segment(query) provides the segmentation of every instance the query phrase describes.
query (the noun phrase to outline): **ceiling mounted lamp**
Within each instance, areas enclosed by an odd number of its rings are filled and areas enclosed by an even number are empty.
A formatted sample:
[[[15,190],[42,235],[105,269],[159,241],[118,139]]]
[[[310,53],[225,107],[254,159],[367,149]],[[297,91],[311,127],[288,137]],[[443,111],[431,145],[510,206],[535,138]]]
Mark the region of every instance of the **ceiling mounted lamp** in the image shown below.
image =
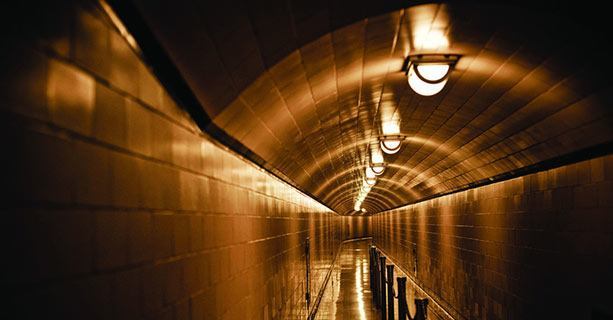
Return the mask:
[[[387,136],[383,136],[379,137],[381,148],[386,154],[393,154],[397,153],[400,149],[401,147],[401,143],[406,137],[407,136],[397,135],[385,135]]]
[[[374,186],[377,182],[377,178],[367,178],[363,181],[365,181],[367,185],[372,186]]]
[[[370,186],[374,186],[376,183],[377,179],[375,178],[366,178],[365,181],[366,184]]]
[[[402,141],[407,137],[404,135],[400,134],[400,128],[399,121],[392,120],[383,122],[382,127],[382,131],[383,135],[379,137],[380,144],[381,150],[387,154],[395,154],[400,150]]]
[[[417,55],[410,55],[405,63],[407,66],[406,70],[409,86],[417,93],[423,96],[431,96],[440,92],[444,87],[448,80],[450,72],[459,59],[459,55],[445,54],[421,54]]]
[[[373,172],[377,175],[381,175],[385,170],[386,165],[384,161],[383,154],[380,148],[376,145],[371,147],[371,154],[370,163],[369,165]]]
[[[368,186],[372,187],[376,182],[376,178],[377,176],[370,166],[368,166],[367,168],[366,166],[365,173],[366,177],[365,178],[365,182]]]
[[[365,170],[365,174],[367,179],[370,178],[376,178],[377,174],[374,171],[370,166],[367,166]]]

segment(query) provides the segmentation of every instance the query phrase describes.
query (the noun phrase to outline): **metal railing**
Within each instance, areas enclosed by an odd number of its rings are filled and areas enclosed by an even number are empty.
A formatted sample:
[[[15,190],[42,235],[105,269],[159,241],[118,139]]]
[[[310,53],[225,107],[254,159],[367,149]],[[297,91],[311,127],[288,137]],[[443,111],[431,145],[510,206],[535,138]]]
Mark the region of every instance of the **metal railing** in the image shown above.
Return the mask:
[[[369,253],[370,286],[373,298],[373,303],[380,312],[382,320],[395,320],[394,303],[394,299],[398,299],[398,314],[399,320],[423,320],[427,319],[427,313],[428,299],[415,299],[416,311],[414,317],[410,314],[406,298],[406,287],[407,277],[396,277],[398,292],[396,293],[393,286],[394,270],[394,265],[387,265],[385,256],[373,245],[370,246]]]

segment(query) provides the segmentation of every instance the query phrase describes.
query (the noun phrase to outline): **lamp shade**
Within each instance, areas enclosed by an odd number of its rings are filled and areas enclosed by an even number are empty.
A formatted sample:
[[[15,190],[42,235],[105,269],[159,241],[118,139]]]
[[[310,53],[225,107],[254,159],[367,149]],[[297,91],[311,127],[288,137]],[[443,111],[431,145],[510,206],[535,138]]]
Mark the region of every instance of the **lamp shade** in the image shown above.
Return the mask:
[[[376,175],[380,175],[384,172],[385,168],[385,166],[383,154],[379,146],[378,145],[374,145],[370,148],[372,148],[371,153],[370,166],[372,170]]]
[[[401,145],[401,140],[399,139],[382,139],[380,143],[382,151],[388,154],[393,154],[397,153],[400,149]]]
[[[444,80],[447,76],[450,69],[449,64],[439,63],[423,63],[421,64],[415,64],[416,71],[416,75],[426,82],[438,83]]]
[[[385,165],[382,163],[372,163],[371,166],[372,171],[377,175],[381,175],[385,170]]]
[[[371,178],[376,178],[376,174],[371,167],[366,167],[365,172],[366,177],[367,179],[369,178],[373,179]]]
[[[447,77],[450,67],[449,65],[439,64],[411,64],[408,71],[408,82],[413,91],[422,96],[431,96],[440,92],[444,87],[448,79]]]

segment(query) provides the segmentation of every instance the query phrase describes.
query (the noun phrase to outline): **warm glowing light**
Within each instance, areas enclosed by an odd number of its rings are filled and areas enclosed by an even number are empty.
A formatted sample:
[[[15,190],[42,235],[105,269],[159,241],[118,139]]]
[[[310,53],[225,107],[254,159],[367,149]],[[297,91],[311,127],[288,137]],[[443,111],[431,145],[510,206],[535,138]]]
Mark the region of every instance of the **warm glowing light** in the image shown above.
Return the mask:
[[[382,123],[382,131],[383,135],[380,139],[380,144],[382,151],[388,154],[394,154],[399,151],[401,146],[401,142],[405,137],[400,134],[400,126],[399,121],[390,120],[392,121],[386,121]]]
[[[383,165],[373,164],[371,167],[372,171],[377,175],[381,175],[384,171],[385,170],[385,166]]]
[[[439,82],[443,80],[447,75],[449,71],[450,67],[448,64],[442,64],[444,63],[438,64],[434,63],[432,64],[422,64],[414,65],[417,71],[425,80],[435,82]]]
[[[398,121],[391,120],[389,121],[384,121],[382,124],[382,131],[383,135],[396,135],[400,133],[400,126]]]
[[[111,7],[105,0],[101,0],[100,3],[102,8],[110,19],[113,24],[117,29],[121,35],[136,52],[140,52],[140,48],[133,37],[128,31],[127,29]]]
[[[376,175],[380,175],[384,172],[385,168],[384,157],[383,159],[383,154],[378,146],[374,145],[371,149],[371,161],[370,166],[372,170]]]
[[[368,185],[372,186],[375,185],[376,182],[376,178],[369,178],[365,179],[365,181]]]
[[[436,94],[440,92],[444,87],[448,80],[444,75],[442,80],[438,79],[441,82],[429,83],[420,78],[415,71],[415,64],[411,64],[409,68],[408,75],[408,82],[410,87],[417,93],[423,96],[431,96]],[[422,76],[428,81],[430,77],[434,78],[440,75],[443,69],[438,67],[430,69],[424,65],[418,66],[418,70]],[[421,73],[422,68],[426,68],[426,75]],[[450,67],[447,64],[447,73]]]
[[[423,50],[432,50],[444,48],[449,48],[449,41],[443,30],[439,29],[432,29],[428,26],[424,25],[416,28],[413,33],[414,43],[414,47]]]
[[[384,139],[386,140],[381,140],[381,147],[383,151],[384,152],[388,154],[394,154],[398,152],[400,150],[401,142],[399,139]]]
[[[378,148],[372,148],[374,149],[371,156],[371,162],[374,163],[383,163],[384,161],[383,155]]]
[[[376,174],[371,167],[366,167],[365,174],[366,174],[366,178],[369,179],[369,178],[371,179],[376,178]]]

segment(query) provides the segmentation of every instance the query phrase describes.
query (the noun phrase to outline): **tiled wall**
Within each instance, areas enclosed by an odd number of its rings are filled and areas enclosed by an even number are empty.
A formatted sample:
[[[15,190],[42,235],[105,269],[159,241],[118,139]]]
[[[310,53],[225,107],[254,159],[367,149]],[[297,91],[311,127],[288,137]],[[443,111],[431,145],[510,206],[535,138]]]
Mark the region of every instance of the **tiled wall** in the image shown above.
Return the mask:
[[[432,295],[457,319],[598,319],[597,314],[613,314],[613,207],[613,156],[609,155],[497,183],[423,202],[373,216],[374,241],[410,274],[419,285]]]
[[[2,205],[4,243],[8,248],[3,265],[2,280],[10,297],[8,309],[3,307],[1,313],[16,312],[17,318],[86,319],[306,319],[304,240],[311,237],[311,293],[316,296],[341,240],[340,217],[323,206],[203,136],[190,119],[173,101],[100,9],[84,1],[77,5],[63,1],[37,4],[38,8],[27,8],[22,12],[5,12],[18,20],[7,33],[14,36],[3,39],[10,50],[2,50],[0,103],[3,150],[4,186],[10,188]]]
[[[367,237],[371,237],[372,235],[371,216],[342,216],[342,231],[343,239],[351,239]]]

